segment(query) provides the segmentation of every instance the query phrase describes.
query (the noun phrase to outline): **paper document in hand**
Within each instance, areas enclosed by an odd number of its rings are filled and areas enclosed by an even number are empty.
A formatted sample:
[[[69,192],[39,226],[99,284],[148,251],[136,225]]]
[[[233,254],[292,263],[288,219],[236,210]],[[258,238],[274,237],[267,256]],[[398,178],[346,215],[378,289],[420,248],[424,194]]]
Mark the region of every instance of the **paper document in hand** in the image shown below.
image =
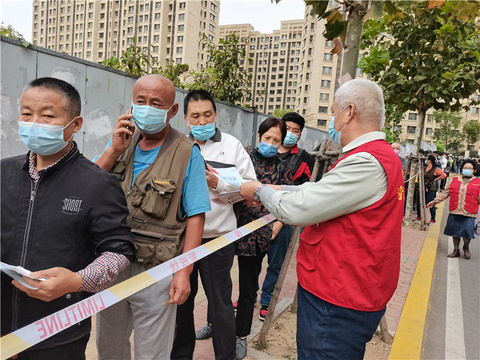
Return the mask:
[[[238,187],[245,182],[247,182],[245,181],[234,167],[222,168],[216,168],[210,167],[210,171],[216,176],[223,181],[235,186]]]
[[[31,272],[28,270],[20,266],[15,266],[0,262],[0,270],[4,272],[11,277],[19,282],[24,286],[31,289],[37,290],[39,289],[28,284],[24,281],[23,276],[25,276],[32,279],[37,280],[43,281],[48,279],[42,278],[36,278],[31,276]]]
[[[229,192],[221,194],[212,199],[215,203],[222,205],[230,205],[238,202],[244,200],[244,198],[240,195],[240,191],[236,191],[232,192]]]

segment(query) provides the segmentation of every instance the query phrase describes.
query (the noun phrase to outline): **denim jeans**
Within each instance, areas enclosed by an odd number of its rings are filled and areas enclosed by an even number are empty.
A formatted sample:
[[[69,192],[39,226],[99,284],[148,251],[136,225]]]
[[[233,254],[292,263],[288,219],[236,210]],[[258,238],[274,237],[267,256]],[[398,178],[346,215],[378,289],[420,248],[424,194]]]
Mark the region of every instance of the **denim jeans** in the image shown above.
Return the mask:
[[[263,283],[260,303],[263,306],[269,306],[274,289],[288,248],[293,231],[293,227],[288,225],[281,229],[277,236],[271,244],[267,252],[268,260],[268,266],[265,278]]]
[[[347,360],[363,359],[364,357],[366,343],[371,340],[386,309],[373,312],[359,311],[337,306],[322,300],[304,289],[299,284],[298,289],[297,332],[297,348],[299,360],[315,360],[330,359]]]

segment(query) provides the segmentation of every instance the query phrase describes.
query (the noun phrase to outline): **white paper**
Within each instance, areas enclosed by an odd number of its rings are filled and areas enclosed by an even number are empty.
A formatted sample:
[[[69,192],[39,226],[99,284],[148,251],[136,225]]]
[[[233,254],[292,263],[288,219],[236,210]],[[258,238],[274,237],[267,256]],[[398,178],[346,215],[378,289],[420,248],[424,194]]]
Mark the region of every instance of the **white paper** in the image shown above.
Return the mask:
[[[216,176],[220,179],[228,183],[237,187],[238,187],[245,182],[247,182],[241,176],[238,172],[235,167],[221,168],[216,168],[210,167],[209,170]]]
[[[37,280],[43,281],[48,279],[42,278],[36,278],[31,276],[31,272],[28,270],[20,266],[15,266],[0,262],[0,270],[4,272],[11,277],[19,282],[24,286],[31,289],[37,290],[39,289],[28,284],[24,281],[23,276],[25,276],[32,279]]]
[[[212,199],[212,201],[216,202],[217,204],[224,205],[230,205],[238,202],[244,200],[244,198],[240,195],[240,191],[235,191],[233,192],[229,192],[221,194]]]

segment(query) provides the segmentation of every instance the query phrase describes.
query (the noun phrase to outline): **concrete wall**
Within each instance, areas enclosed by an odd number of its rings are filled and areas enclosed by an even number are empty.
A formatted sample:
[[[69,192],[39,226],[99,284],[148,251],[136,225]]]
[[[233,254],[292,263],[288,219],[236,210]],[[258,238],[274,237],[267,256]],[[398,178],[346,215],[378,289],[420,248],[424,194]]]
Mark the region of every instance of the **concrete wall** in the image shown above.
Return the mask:
[[[1,67],[1,100],[0,130],[1,138],[0,149],[0,158],[3,158],[26,153],[26,149],[18,136],[19,100],[26,84],[35,78],[49,76],[55,77],[67,81],[76,87],[82,98],[82,113],[84,124],[82,131],[75,135],[75,140],[84,156],[91,158],[101,153],[108,142],[115,126],[117,117],[130,108],[132,90],[135,80],[122,72],[80,59],[35,46],[26,49],[16,41],[9,38],[1,37],[0,47]],[[220,129],[238,138],[245,145],[256,145],[256,135],[259,124],[269,115],[259,113],[255,114],[252,110],[217,102],[218,113],[217,120]],[[298,145],[308,151],[313,150],[323,139],[328,137],[328,133],[312,128],[305,128]],[[180,105],[180,112],[170,121],[171,125],[183,133],[187,133],[187,127],[183,118],[183,100],[187,93],[184,89],[176,89],[176,100]]]

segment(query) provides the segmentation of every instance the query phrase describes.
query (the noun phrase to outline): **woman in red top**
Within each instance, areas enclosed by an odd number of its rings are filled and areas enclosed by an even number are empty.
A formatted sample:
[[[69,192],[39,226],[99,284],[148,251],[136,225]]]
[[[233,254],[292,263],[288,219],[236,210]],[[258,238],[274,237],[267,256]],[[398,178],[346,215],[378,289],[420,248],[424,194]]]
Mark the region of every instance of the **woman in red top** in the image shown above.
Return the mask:
[[[435,199],[437,191],[437,180],[448,178],[445,172],[443,172],[441,168],[436,165],[436,159],[433,155],[429,155],[425,162],[427,166],[425,170],[424,178],[425,184],[425,201],[427,204],[431,202]],[[436,214],[436,206],[431,206],[430,211],[431,217],[429,225],[435,224]],[[417,220],[420,221],[420,207],[421,206],[417,205]]]
[[[480,202],[480,179],[473,176],[477,163],[473,160],[467,159],[462,163],[461,170],[461,176],[453,178],[451,182],[446,187],[435,199],[426,205],[430,208],[450,197],[449,212],[447,223],[444,230],[444,234],[453,237],[454,251],[447,256],[451,258],[460,256],[459,246],[461,237],[463,237],[464,243],[463,249],[465,259],[470,259],[469,243],[474,236],[474,231],[475,221]]]

